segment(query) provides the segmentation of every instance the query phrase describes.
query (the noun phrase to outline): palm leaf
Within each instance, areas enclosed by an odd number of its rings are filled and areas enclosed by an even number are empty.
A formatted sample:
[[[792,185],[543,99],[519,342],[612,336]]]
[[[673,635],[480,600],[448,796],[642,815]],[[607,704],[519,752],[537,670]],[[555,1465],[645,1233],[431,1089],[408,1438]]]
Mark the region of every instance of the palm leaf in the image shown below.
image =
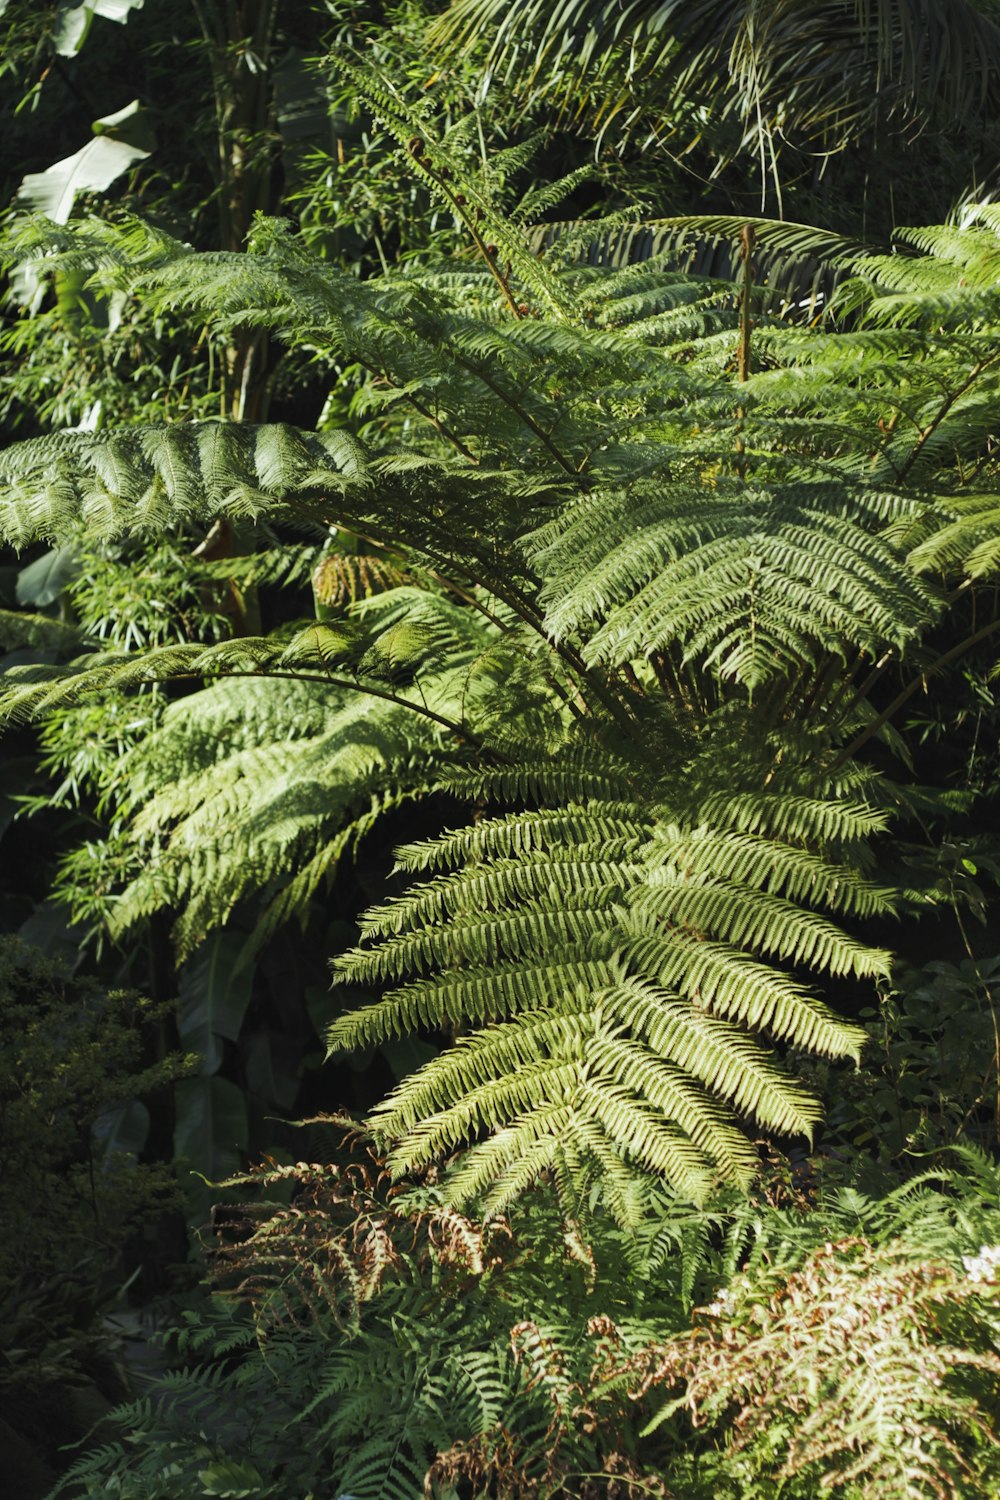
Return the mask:
[[[797,133],[839,147],[869,125],[911,127],[938,118],[960,124],[989,117],[1000,98],[1000,26],[967,0],[946,4],[920,0],[779,0],[764,7],[747,0],[631,0],[625,4],[588,0],[553,7],[536,0],[456,0],[433,29],[439,44],[470,47],[493,33],[490,70],[554,92],[576,113],[605,118],[635,108],[628,91],[630,79],[655,80],[655,99],[666,119],[684,93],[710,97],[745,127],[744,144],[755,144],[759,131]]]

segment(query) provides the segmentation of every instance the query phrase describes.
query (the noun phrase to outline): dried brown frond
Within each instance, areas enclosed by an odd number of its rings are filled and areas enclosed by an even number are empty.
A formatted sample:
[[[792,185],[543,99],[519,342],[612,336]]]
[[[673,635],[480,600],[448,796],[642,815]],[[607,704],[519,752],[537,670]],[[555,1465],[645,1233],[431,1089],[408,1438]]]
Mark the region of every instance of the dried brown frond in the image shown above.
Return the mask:
[[[360,600],[402,585],[410,581],[405,572],[395,563],[386,557],[368,553],[347,554],[334,552],[324,556],[314,571],[312,579],[314,592],[319,605],[334,608],[343,608]]]
[[[511,1236],[506,1221],[495,1218],[481,1225],[450,1208],[433,1202],[417,1208],[390,1176],[370,1141],[357,1130],[346,1130],[342,1140],[343,1158],[335,1163],[298,1162],[288,1165],[269,1160],[219,1185],[256,1190],[261,1198],[228,1205],[214,1228],[213,1277],[217,1288],[252,1304],[262,1337],[276,1324],[302,1325],[330,1320],[343,1330],[357,1328],[362,1306],[374,1297],[389,1278],[423,1270],[433,1262],[455,1276],[479,1275],[500,1259],[502,1243]]]
[[[775,1481],[814,1472],[825,1491],[863,1482],[866,1495],[951,1500],[974,1481],[976,1452],[999,1446],[1000,1362],[994,1343],[1000,1327],[1000,1281],[966,1277],[944,1262],[914,1260],[901,1242],[878,1247],[855,1237],[822,1246],[793,1274],[739,1278],[709,1307],[697,1310],[691,1332],[630,1354],[602,1328],[605,1366],[598,1376],[640,1401],[656,1389],[674,1394],[662,1417],[686,1409],[694,1427],[724,1421],[731,1451],[748,1450],[782,1416],[795,1418],[784,1459],[773,1475]]]

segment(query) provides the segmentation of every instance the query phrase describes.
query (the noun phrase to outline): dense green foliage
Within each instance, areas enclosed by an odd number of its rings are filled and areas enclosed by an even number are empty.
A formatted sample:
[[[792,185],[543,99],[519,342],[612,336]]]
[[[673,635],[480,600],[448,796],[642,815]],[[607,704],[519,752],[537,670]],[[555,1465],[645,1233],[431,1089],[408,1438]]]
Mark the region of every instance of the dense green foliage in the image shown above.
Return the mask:
[[[157,1208],[93,1175],[106,1112],[152,1184],[173,1157],[211,1304],[139,1234],[125,1257],[147,1288],[189,1288],[170,1373],[101,1426],[60,1493],[389,1500],[570,1496],[991,1496],[999,1482],[996,1164],[1000,1108],[996,957],[977,925],[995,910],[997,459],[999,214],[976,166],[949,221],[899,230],[881,198],[825,216],[826,230],[752,215],[750,202],[812,204],[801,163],[821,149],[842,192],[881,144],[901,164],[959,104],[983,151],[996,76],[993,12],[880,7],[799,7],[585,6],[543,17],[531,4],[393,7],[194,3],[175,19],[150,0],[103,18],[60,3],[45,36],[12,4],[7,80],[46,112],[55,84],[26,82],[39,57],[83,89],[100,26],[149,63],[142,100],[96,122],[93,145],[26,179],[4,242],[12,289],[2,410],[16,440],[0,453],[0,535],[10,548],[1,613],[4,849],[33,850],[24,892],[3,891],[2,924],[94,965],[108,982],[70,991],[36,959],[7,1019],[12,1099],[54,1045],[56,1098],[37,1127],[13,1106],[11,1196],[35,1258],[41,1325],[58,1279],[47,1214],[70,1221],[85,1198],[114,1243]],[[147,989],[158,1031],[140,1060],[121,1038],[115,987]],[[179,47],[200,159],[185,158],[161,83]],[[330,1111],[348,1109],[365,1127],[329,1151]],[[718,184],[676,211],[692,163]],[[114,1260],[79,1272],[97,1310]],[[165,1056],[179,1044],[196,1070],[170,1087]],[[103,1338],[91,1312],[74,1327],[86,1351]],[[596,155],[574,130],[599,124]],[[975,90],[954,59],[975,56]]]
[[[475,1136],[454,1184],[459,1197],[496,1185],[498,1205],[553,1165],[571,1200],[596,1165],[621,1217],[630,1215],[618,1158],[660,1171],[698,1198],[716,1173],[740,1176],[753,1168],[724,1105],[771,1131],[810,1135],[815,1108],[751,1037],[755,1031],[828,1056],[857,1054],[858,1041],[781,962],[844,976],[886,973],[888,960],[839,924],[889,910],[891,894],[865,873],[865,843],[908,792],[863,754],[871,743],[892,745],[892,712],[937,664],[923,641],[945,616],[987,609],[993,556],[989,465],[974,461],[992,405],[995,357],[981,328],[991,212],[979,227],[922,236],[925,253],[903,264],[862,258],[841,297],[866,318],[858,331],[804,334],[763,311],[752,345],[761,373],[728,363],[737,316],[716,291],[647,264],[602,280],[602,310],[593,313],[594,274],[538,267],[504,227],[519,272],[406,272],[362,284],[304,254],[276,224],[260,223],[246,255],[201,257],[139,227],[41,238],[46,258],[99,265],[98,282],[233,324],[260,326],[332,363],[350,354],[385,389],[429,419],[403,460],[346,432],[208,424],[62,437],[8,450],[1,501],[8,536],[66,541],[83,521],[93,539],[230,516],[306,532],[342,527],[400,555],[414,576],[326,620],[233,639],[82,656],[70,667],[13,667],[5,712],[18,722],[114,688],[207,676],[218,683],[177,703],[129,755],[134,874],[110,912],[116,930],[165,907],[182,910],[175,929],[182,953],[277,879],[257,940],[312,897],[344,848],[388,806],[435,791],[516,808],[401,854],[403,868],[446,872],[368,915],[363,948],[339,964],[352,983],[411,982],[333,1028],[332,1046],[363,1046],[415,1028],[478,1027],[404,1083],[378,1124],[400,1167],[421,1166]],[[912,675],[885,710],[874,695],[890,662]],[[302,555],[269,547],[265,568],[301,574]],[[445,168],[424,143],[413,153],[433,181]],[[996,628],[989,615],[940,665]],[[920,344],[900,398],[897,372]]]
[[[155,1397],[120,1410],[114,1420],[122,1435],[75,1465],[58,1494],[135,1496],[351,1494],[366,1500],[461,1494],[732,1497],[779,1492],[804,1499],[828,1488],[847,1497],[964,1493],[988,1495],[998,1472],[994,1425],[1000,1398],[995,1271],[997,1228],[995,1167],[971,1153],[880,1199],[845,1189],[776,1204],[759,1197],[733,1214],[698,1215],[651,1186],[648,1224],[638,1237],[596,1225],[586,1243],[554,1212],[550,1196],[530,1193],[508,1218],[478,1226],[442,1206],[439,1192],[426,1186],[388,1199],[377,1164],[301,1165],[257,1175],[271,1192],[292,1180],[299,1189],[290,1206],[260,1204],[221,1257],[220,1276],[254,1304],[258,1331],[225,1300],[175,1338],[189,1362]],[[691,1333],[691,1303],[707,1299]]]

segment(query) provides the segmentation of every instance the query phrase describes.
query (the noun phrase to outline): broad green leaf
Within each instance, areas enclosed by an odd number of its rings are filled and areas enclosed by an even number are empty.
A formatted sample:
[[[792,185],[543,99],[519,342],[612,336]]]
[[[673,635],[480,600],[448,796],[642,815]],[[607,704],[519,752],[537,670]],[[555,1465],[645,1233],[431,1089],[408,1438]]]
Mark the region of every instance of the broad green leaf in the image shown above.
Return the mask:
[[[64,57],[75,57],[84,44],[95,16],[125,24],[131,11],[141,9],[144,0],[60,0],[56,16],[54,37],[57,54]]]
[[[78,566],[74,550],[70,548],[58,548],[48,552],[23,569],[18,576],[16,587],[17,602],[21,605],[43,608],[55,602],[78,572]]]
[[[413,1074],[423,1065],[439,1054],[439,1048],[419,1038],[411,1036],[402,1036],[383,1043],[380,1050],[385,1058],[395,1080],[399,1081]]]
[[[145,1146],[149,1131],[150,1117],[148,1108],[139,1100],[133,1100],[99,1117],[93,1128],[94,1138],[100,1149],[102,1162],[106,1168],[113,1169],[113,1157],[127,1155],[137,1158]]]
[[[46,215],[57,223],[66,223],[70,217],[76,197],[86,192],[103,192],[134,164],[149,155],[153,139],[148,118],[137,100],[124,109],[94,122],[94,138],[73,155],[58,161],[41,173],[27,174],[18,189],[17,202],[26,208]]]
[[[32,914],[18,929],[18,935],[22,941],[43,950],[51,957],[61,958],[72,972],[79,964],[82,956],[80,928],[74,926],[69,908],[54,899],[49,898],[36,907]]]
[[[202,1059],[201,1073],[209,1075],[217,1071],[222,1057],[221,1039],[236,1041],[252,994],[253,970],[245,965],[237,969],[237,959],[244,943],[243,935],[229,931],[221,931],[209,937],[179,972],[178,1032],[183,1048],[198,1053]]]
[[[152,118],[148,110],[136,99],[129,104],[113,113],[92,121],[92,129],[95,136],[118,140],[147,153],[155,148],[156,141]]]
[[[174,1142],[176,1156],[185,1161],[192,1172],[212,1183],[233,1175],[243,1167],[248,1138],[248,1124],[245,1097],[237,1085],[219,1077],[197,1076],[180,1080],[175,1088],[176,1118]],[[204,1220],[218,1195],[215,1189],[202,1185],[182,1171],[181,1182],[192,1216],[200,1221]]]

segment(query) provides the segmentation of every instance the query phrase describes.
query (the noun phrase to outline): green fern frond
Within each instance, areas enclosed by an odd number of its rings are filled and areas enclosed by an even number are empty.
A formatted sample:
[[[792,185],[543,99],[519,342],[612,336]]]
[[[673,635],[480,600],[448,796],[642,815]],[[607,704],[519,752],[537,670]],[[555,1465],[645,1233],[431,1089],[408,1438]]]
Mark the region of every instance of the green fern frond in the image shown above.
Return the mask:
[[[562,808],[525,813],[513,819],[505,816],[482,820],[468,828],[452,831],[422,842],[399,846],[396,851],[397,868],[405,871],[431,870],[481,859],[520,859],[551,848],[601,848],[606,858],[622,858],[635,851],[648,835],[649,824],[636,817],[634,803],[593,803],[576,808]]]
[[[39,537],[53,540],[71,537],[82,523],[92,538],[153,535],[180,524],[213,520],[218,516],[275,517],[291,494],[305,490],[316,496],[323,485],[335,494],[364,475],[366,465],[361,446],[342,433],[305,435],[287,427],[256,428],[210,422],[151,428],[137,427],[111,435],[65,434],[14,445],[0,453],[0,530],[16,547]]]
[[[754,835],[765,835],[781,840],[820,840],[826,844],[850,847],[885,829],[888,819],[884,811],[841,796],[834,800],[825,800],[784,788],[780,791],[742,790],[736,795],[728,791],[709,791],[702,805],[706,822],[710,827]]]
[[[673,868],[683,870],[685,879],[704,875],[781,894],[798,904],[819,901],[830,909],[865,918],[892,910],[893,892],[864,880],[858,873],[819,858],[813,851],[778,842],[774,836],[719,831],[708,827],[687,832],[667,826],[657,829],[652,848]]]
[[[867,1036],[863,1029],[846,1023],[790,976],[756,961],[745,951],[676,930],[660,933],[644,930],[637,923],[634,937],[623,952],[637,973],[668,992],[676,993],[717,1016],[738,1021],[754,1032],[764,1032],[813,1053],[830,1057],[851,1056],[858,1064]]]
[[[508,861],[491,860],[487,870],[480,871],[475,863],[456,874],[444,875],[420,885],[411,893],[382,906],[369,907],[360,929],[364,940],[410,931],[433,924],[452,925],[466,913],[505,915],[544,900],[564,898],[568,901],[583,888],[594,893],[595,900],[610,904],[621,899],[641,867],[631,867],[620,858],[589,859],[579,857],[576,852],[558,850],[548,855]]]
[[[853,849],[882,819],[862,805],[800,796],[789,808],[777,794],[713,797],[722,826],[682,826],[638,803],[593,802],[495,817],[400,852],[401,866],[430,874],[405,895],[369,913],[360,947],[337,961],[339,977],[356,982],[410,981],[335,1023],[328,1038],[331,1051],[367,1045],[416,1028],[459,1033],[454,1043],[401,1084],[371,1118],[396,1170],[407,1171],[472,1144],[456,1170],[457,1192],[489,1191],[489,1203],[503,1203],[537,1171],[554,1170],[560,1143],[544,1134],[551,1119],[587,1160],[619,1155],[623,1170],[665,1173],[681,1193],[700,1195],[714,1174],[744,1180],[753,1157],[738,1122],[753,1117],[764,1130],[810,1135],[818,1107],[755,1037],[762,1032],[828,1057],[858,1056],[865,1034],[839,1020],[800,983],[761,960],[770,951],[830,973],[881,973],[888,961],[808,906],[864,915],[885,909],[889,895],[816,844]],[[774,836],[772,822],[793,833],[795,845]],[[511,1182],[488,1176],[511,1169]]]
[[[975,494],[957,497],[948,504],[954,519],[934,529],[914,547],[910,555],[911,564],[920,571],[955,576],[964,574],[973,579],[983,579],[994,575],[1000,565],[1000,504],[996,496]]]
[[[354,1051],[417,1030],[456,1029],[463,1025],[480,1025],[525,1011],[555,1008],[568,988],[575,993],[582,987],[595,991],[614,982],[615,968],[604,959],[575,960],[570,952],[549,963],[496,964],[489,966],[463,966],[462,972],[410,983],[371,1004],[348,1013],[333,1023],[327,1035],[330,1052]]]
[[[933,595],[886,545],[851,519],[848,492],[829,490],[830,509],[818,509],[819,485],[798,496],[794,489],[766,490],[719,484],[707,497],[703,489],[647,496],[638,486],[608,511],[608,496],[601,494],[602,520],[598,527],[593,500],[583,500],[529,539],[530,557],[546,576],[547,626],[557,638],[585,632],[584,659],[613,665],[682,644],[687,660],[725,648],[725,642],[752,642],[755,632],[783,644],[778,662],[809,661],[820,632],[827,650],[839,639],[843,648],[875,651],[880,641],[906,642],[924,627],[934,607]],[[727,673],[751,684],[769,677],[767,656],[746,662],[731,657]]]
[[[185,953],[209,930],[221,924],[249,891],[263,891],[276,879],[283,883],[261,918],[260,941],[281,920],[302,909],[319,882],[383,811],[433,787],[437,739],[433,732],[423,734],[406,710],[390,705],[375,715],[354,704],[330,713],[323,731],[315,736],[240,750],[165,788],[147,803],[133,825],[136,847],[144,856],[143,867],[115,902],[112,923],[117,933],[157,910],[182,904],[175,935]],[[430,764],[419,770],[414,760],[421,746]],[[181,718],[171,732],[184,727]]]
[[[502,265],[509,263],[519,284],[556,316],[566,316],[570,306],[563,290],[528,248],[518,226],[525,213],[531,211],[530,200],[522,213],[506,218],[491,192],[490,174],[501,174],[506,170],[515,170],[534,154],[538,143],[529,141],[512,148],[509,160],[505,165],[502,154],[487,169],[486,175],[470,172],[466,162],[441,138],[427,112],[414,108],[390,81],[338,54],[333,59],[336,68],[390,134],[406,150],[410,170],[424,182],[434,196],[472,228],[476,225],[483,244],[492,242],[497,246],[495,258]],[[541,212],[550,196],[557,202],[573,188],[570,180],[539,199],[535,209]]]
[[[688,878],[674,871],[654,875],[633,905],[637,915],[651,924],[666,922],[702,935],[834,973],[864,976],[887,975],[891,962],[889,953],[871,949],[818,914],[802,909],[794,902],[758,890],[742,888],[711,876]]]
[[[71,625],[44,615],[19,611],[0,609],[0,643],[8,651],[27,647],[57,652],[62,655],[73,653],[81,644],[80,631]]]
[[[647,1044],[652,1052],[705,1084],[716,1096],[732,1103],[744,1117],[754,1118],[763,1128],[784,1134],[811,1136],[820,1112],[817,1102],[776,1064],[771,1054],[742,1030],[637,979],[631,979],[610,994],[609,1000],[632,1031]]]
[[[376,1115],[397,1167],[469,1150],[454,1166],[454,1190],[501,1204],[543,1171],[565,1186],[599,1180],[624,1223],[633,1212],[642,1173],[666,1174],[686,1194],[749,1169],[742,1128],[809,1134],[817,1107],[767,1048],[857,1058],[862,1035],[822,1005],[816,980],[885,974],[889,957],[861,942],[859,925],[892,910],[867,850],[893,800],[864,762],[865,733],[904,750],[893,724],[881,725],[885,673],[925,668],[931,631],[999,559],[991,445],[998,385],[991,286],[998,218],[906,240],[907,254],[857,258],[841,304],[854,321],[841,331],[786,326],[773,288],[759,290],[748,331],[730,285],[680,275],[663,259],[622,270],[534,256],[522,226],[489,218],[516,154],[480,174],[469,197],[498,250],[472,269],[462,259],[361,280],[311,256],[285,223],[257,221],[247,254],[210,256],[151,242],[133,273],[111,230],[61,233],[54,253],[78,253],[154,308],[190,310],[215,331],[258,328],[360,386],[350,420],[371,423],[372,451],[353,433],[202,423],[101,434],[64,434],[0,455],[0,529],[7,538],[143,535],[246,516],[269,549],[207,576],[305,585],[323,542],[331,617],[288,625],[271,634],[6,672],[2,708],[9,722],[33,721],[57,707],[175,679],[193,684],[122,764],[120,813],[132,876],[117,898],[116,929],[171,908],[184,952],[252,896],[264,904],[253,944],[312,906],[342,855],[392,806],[440,793],[471,805],[469,826],[400,849],[406,894],[373,907],[337,973],[365,987],[366,1006],[335,1023],[331,1048],[363,1046],[422,1029],[446,1044]],[[442,138],[421,105],[350,73],[445,202],[465,165],[470,129]],[[787,257],[817,249],[800,227],[754,226]],[[328,560],[345,535],[401,573]],[[749,378],[737,379],[737,336],[751,334]]]

